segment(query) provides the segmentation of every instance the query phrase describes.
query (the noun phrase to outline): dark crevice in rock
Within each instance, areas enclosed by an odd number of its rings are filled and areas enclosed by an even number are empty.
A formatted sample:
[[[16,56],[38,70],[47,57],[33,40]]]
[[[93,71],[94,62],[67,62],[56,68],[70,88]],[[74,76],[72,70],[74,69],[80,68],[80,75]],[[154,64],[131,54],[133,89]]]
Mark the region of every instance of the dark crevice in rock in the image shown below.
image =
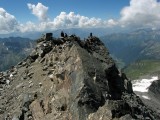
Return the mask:
[[[119,72],[114,64],[113,66],[107,69],[106,70],[106,77],[108,81],[109,89],[109,93],[111,94],[111,98],[115,100],[121,99],[121,96],[125,89],[124,88],[124,80],[119,76]]]
[[[20,116],[19,120],[25,120],[25,112],[26,111],[22,110],[22,114]]]

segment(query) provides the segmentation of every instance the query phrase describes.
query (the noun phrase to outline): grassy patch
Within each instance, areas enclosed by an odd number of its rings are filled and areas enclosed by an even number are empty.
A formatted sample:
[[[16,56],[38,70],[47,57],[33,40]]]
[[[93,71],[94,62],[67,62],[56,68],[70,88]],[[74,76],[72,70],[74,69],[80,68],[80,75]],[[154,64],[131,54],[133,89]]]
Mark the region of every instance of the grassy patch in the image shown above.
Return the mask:
[[[156,74],[160,73],[160,60],[140,60],[142,61],[138,61],[136,62],[131,64],[124,69],[124,71],[126,74],[128,78],[133,79],[137,79],[142,76],[154,74],[156,73]]]

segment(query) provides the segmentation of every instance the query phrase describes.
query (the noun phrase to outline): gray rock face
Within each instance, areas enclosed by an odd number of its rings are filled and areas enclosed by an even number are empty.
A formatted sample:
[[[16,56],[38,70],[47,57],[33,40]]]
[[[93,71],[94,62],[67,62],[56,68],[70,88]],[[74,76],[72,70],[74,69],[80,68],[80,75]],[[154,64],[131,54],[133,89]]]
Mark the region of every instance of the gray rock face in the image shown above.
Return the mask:
[[[143,99],[142,99],[145,104],[149,106],[147,107],[149,107],[155,111],[159,112],[157,113],[160,114],[160,80],[155,80],[157,81],[153,81],[151,85],[149,86],[149,90],[147,94],[148,94],[149,98],[151,98],[151,100]]]
[[[149,91],[152,92],[157,95],[160,95],[160,80],[155,80],[157,81],[153,81],[149,88]]]
[[[4,87],[1,93],[1,99],[0,103],[3,109],[4,107],[6,109],[2,112],[0,112],[0,120],[7,113],[8,117],[15,119],[26,120],[30,119],[31,120],[67,120],[108,120],[113,119],[117,120],[142,119],[151,119],[149,120],[159,119],[158,115],[144,105],[140,98],[133,93],[132,86],[131,82],[127,78],[124,73],[120,74],[114,62],[110,56],[108,51],[102,42],[97,37],[91,36],[85,41],[81,41],[80,38],[74,35],[68,36],[61,38],[53,38],[51,34],[46,34],[46,37],[40,38],[37,42],[37,46],[30,56],[16,66],[15,67],[17,70],[17,74],[13,76],[11,81],[9,87],[6,87],[4,82],[0,83]],[[2,78],[4,76],[0,76]]]

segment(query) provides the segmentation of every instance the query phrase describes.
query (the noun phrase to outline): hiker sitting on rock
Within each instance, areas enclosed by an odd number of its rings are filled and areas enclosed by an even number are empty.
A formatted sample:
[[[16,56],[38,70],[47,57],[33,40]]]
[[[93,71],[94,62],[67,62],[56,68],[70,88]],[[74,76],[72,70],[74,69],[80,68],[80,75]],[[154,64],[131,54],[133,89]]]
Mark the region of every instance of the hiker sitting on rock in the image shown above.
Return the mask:
[[[68,36],[66,32],[64,37],[67,38]]]

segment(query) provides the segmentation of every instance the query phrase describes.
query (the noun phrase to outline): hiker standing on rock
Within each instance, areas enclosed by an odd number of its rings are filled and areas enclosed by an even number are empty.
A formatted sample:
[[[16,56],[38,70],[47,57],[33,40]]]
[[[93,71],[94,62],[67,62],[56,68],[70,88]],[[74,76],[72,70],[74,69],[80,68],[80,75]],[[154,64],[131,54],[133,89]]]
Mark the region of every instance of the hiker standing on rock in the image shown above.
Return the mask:
[[[64,33],[65,32],[61,31],[61,37],[64,37]]]

